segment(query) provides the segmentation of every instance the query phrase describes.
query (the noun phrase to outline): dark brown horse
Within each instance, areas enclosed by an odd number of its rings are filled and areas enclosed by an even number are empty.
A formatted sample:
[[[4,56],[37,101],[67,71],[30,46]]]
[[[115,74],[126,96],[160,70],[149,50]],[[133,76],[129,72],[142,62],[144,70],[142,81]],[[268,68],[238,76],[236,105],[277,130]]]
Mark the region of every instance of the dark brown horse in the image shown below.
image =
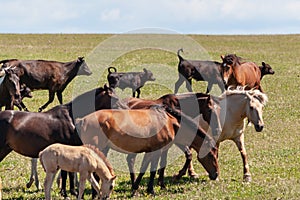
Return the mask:
[[[75,117],[82,117],[98,109],[111,108],[115,106],[118,99],[109,88],[106,87],[102,88],[98,88],[90,91],[79,96],[69,103],[57,106],[47,111],[48,112],[39,113],[16,111],[6,111],[0,112],[0,161],[2,161],[12,150],[22,155],[37,159],[39,152],[49,145],[55,143],[59,143],[71,145],[81,145],[82,143],[80,138],[78,135],[74,126],[74,121]],[[74,190],[74,185],[72,186]]]
[[[56,95],[61,105],[63,101],[62,93],[70,82],[78,75],[91,75],[92,73],[88,67],[83,57],[78,57],[78,59],[74,61],[68,62],[63,62],[43,60],[22,60],[14,59],[4,60],[0,61],[0,64],[3,63],[3,67],[15,67],[15,71],[18,75],[20,79],[20,83],[24,84],[32,90],[40,90],[40,89],[49,91],[49,99],[44,105],[39,108],[39,112],[45,109],[49,104],[53,102],[56,93]]]
[[[153,182],[157,167],[158,159],[163,151],[165,151],[175,142],[185,146],[189,145],[192,140],[193,146],[197,151],[199,160],[209,174],[212,179],[216,179],[219,173],[218,164],[216,157],[216,151],[212,138],[206,135],[202,129],[198,128],[198,124],[193,124],[193,121],[188,118],[184,118],[180,126],[178,120],[160,108],[155,107],[151,109],[123,110],[103,110],[97,111],[81,119],[78,118],[76,126],[79,130],[82,141],[86,144],[96,145],[101,150],[105,149],[108,146],[122,153],[139,153],[144,152],[152,154],[151,158],[151,173],[147,191],[152,194],[154,194],[153,187]],[[134,183],[132,187],[133,191],[136,191],[143,174],[142,172],[136,181]],[[203,146],[205,153],[201,155],[200,150]],[[179,139],[175,139],[178,135]],[[193,139],[190,141],[187,138]]]
[[[19,78],[14,72],[12,69],[2,69],[0,72],[0,111],[2,107],[5,106],[5,110],[13,110],[14,103],[19,104],[21,95],[20,93],[20,89]]]
[[[258,66],[253,62],[242,62],[242,58],[237,56],[234,54],[230,54],[225,56],[222,55],[221,57],[223,61],[221,69],[222,69],[222,75],[227,87],[231,86],[232,87],[242,86],[243,88],[245,85],[245,89],[257,89],[263,92],[263,91],[260,84],[261,76],[261,72]]]

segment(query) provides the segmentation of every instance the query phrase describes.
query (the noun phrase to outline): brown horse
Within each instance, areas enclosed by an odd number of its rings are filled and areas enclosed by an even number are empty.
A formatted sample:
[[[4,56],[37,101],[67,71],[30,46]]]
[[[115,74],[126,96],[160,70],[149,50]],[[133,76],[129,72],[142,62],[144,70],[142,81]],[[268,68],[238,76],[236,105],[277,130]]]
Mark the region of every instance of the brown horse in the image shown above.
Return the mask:
[[[150,100],[133,98],[129,98],[123,101],[129,108],[134,109],[142,109],[149,108],[154,105],[165,105],[172,108],[174,110],[180,111],[189,116],[190,117],[194,118],[202,114],[205,121],[209,124],[212,131],[213,135],[219,135],[221,131],[221,124],[219,118],[220,108],[218,104],[213,99],[209,94],[197,93],[186,93],[182,94],[168,94],[161,97],[155,100]],[[129,154],[127,159],[130,172],[131,179],[133,184],[135,179],[134,168],[135,159],[136,155],[134,154]],[[197,176],[192,167],[189,170],[190,175],[193,177]],[[165,161],[161,161],[161,167],[166,165]],[[158,183],[163,187],[164,187],[164,183]],[[182,145],[181,148],[184,152],[185,149]]]
[[[79,96],[69,103],[57,106],[43,113],[26,112],[16,111],[6,111],[0,112],[0,162],[13,150],[19,154],[33,158],[38,158],[39,152],[48,146],[54,143],[59,143],[71,145],[82,145],[82,142],[76,131],[74,124],[74,117],[84,116],[98,109],[110,108],[114,107],[119,99],[114,95],[110,89],[105,86],[104,88],[98,88],[85,93]],[[63,185],[63,194],[66,194],[65,189],[65,185]],[[74,190],[74,185],[70,187]]]
[[[114,186],[114,182],[116,177],[112,168],[110,164],[102,152],[101,152],[95,147],[90,145],[78,146],[73,146],[56,143],[49,146],[39,153],[40,161],[46,173],[46,176],[44,184],[45,192],[45,200],[51,200],[51,188],[56,172],[57,174],[58,169],[62,169],[67,171],[78,172],[80,173],[80,177],[79,190],[78,200],[82,198],[84,192],[86,179],[87,179],[91,182],[93,186],[97,191],[100,199],[105,199],[109,198],[111,193]],[[93,172],[97,173],[99,177],[101,177],[102,184],[101,185],[101,191],[99,185],[96,181],[93,176]]]
[[[248,90],[254,88],[252,89],[257,89],[263,92],[263,91],[260,85],[261,76],[261,72],[260,69],[255,63],[251,62],[242,62],[242,58],[239,57],[234,54],[230,54],[225,56],[222,55],[221,57],[223,61],[221,69],[221,73],[225,82],[228,88],[228,86],[230,86],[234,87],[241,86]]]
[[[151,152],[152,156],[150,169],[151,173],[147,191],[150,193],[154,194],[153,186],[153,182],[158,163],[158,159],[163,151],[167,150],[175,140],[175,134],[183,135],[176,132],[180,129],[183,132],[191,134],[191,138],[194,138],[196,148],[200,149],[202,143],[207,154],[199,156],[199,160],[205,167],[212,179],[216,179],[218,175],[218,164],[215,155],[216,150],[212,141],[197,125],[192,127],[187,122],[185,126],[180,126],[177,119],[160,108],[151,108],[153,109],[131,110],[103,110],[97,111],[77,121],[76,126],[78,129],[83,143],[95,145],[101,150],[102,150],[108,146],[120,152],[128,154],[134,153]],[[190,144],[186,136],[177,142],[185,146],[190,145]],[[136,180],[132,188],[135,192],[139,184],[139,180]]]
[[[264,124],[262,116],[263,108],[266,103],[268,99],[266,95],[258,90],[251,90],[247,91],[243,90],[228,90],[219,98],[215,99],[219,99],[221,107],[220,119],[223,126],[221,134],[217,137],[214,137],[218,148],[221,142],[226,140],[230,140],[234,141],[240,152],[242,157],[243,162],[244,174],[244,181],[248,182],[251,181],[251,176],[247,159],[247,155],[244,142],[244,134],[245,126],[244,119],[248,118],[249,121],[253,123],[256,131],[259,132],[263,130]],[[186,173],[187,167],[185,164],[185,167],[181,170],[177,176],[178,179]],[[207,123],[202,119],[200,121],[200,126],[207,130],[209,127]]]

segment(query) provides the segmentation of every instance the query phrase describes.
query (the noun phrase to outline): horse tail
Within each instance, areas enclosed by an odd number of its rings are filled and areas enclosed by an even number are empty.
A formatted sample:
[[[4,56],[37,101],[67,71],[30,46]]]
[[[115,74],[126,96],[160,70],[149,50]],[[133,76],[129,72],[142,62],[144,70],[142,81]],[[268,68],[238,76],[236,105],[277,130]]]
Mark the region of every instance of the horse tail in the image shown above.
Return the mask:
[[[117,72],[117,69],[114,67],[109,67],[108,70],[109,75],[110,74],[114,72]],[[111,71],[112,70],[114,71]]]
[[[179,48],[181,49],[178,49],[177,53],[178,59],[179,57],[180,62],[184,60],[184,59],[180,54],[181,51],[183,54],[183,48]]]

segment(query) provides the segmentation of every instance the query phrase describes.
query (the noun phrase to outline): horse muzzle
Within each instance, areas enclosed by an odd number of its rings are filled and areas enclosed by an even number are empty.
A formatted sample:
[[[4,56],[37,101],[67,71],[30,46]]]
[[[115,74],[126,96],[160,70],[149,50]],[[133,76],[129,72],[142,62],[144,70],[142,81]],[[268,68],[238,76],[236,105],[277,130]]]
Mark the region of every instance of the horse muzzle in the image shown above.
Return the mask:
[[[265,125],[255,125],[255,129],[257,132],[261,132],[263,130],[264,126]]]
[[[218,172],[217,172],[213,174],[209,174],[210,181],[211,180],[216,180],[218,177]]]

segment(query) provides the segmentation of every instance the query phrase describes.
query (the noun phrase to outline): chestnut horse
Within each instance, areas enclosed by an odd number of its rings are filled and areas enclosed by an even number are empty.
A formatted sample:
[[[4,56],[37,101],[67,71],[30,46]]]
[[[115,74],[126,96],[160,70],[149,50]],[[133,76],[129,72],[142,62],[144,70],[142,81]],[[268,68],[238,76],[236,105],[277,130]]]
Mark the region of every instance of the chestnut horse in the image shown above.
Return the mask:
[[[254,125],[256,132],[262,132],[264,125],[262,114],[264,105],[267,103],[268,99],[266,95],[258,90],[228,90],[219,97],[214,98],[219,99],[221,107],[220,119],[223,126],[221,134],[217,137],[214,137],[218,148],[222,141],[231,140],[235,143],[239,150],[241,154],[243,162],[244,174],[243,178],[245,182],[250,182],[251,178],[244,141],[244,134],[245,126],[244,119],[248,118]],[[201,119],[200,122],[200,126],[207,130],[209,127],[205,120]],[[186,165],[179,173],[177,176],[177,180],[186,173],[187,167]]]
[[[85,93],[79,96],[69,103],[63,105],[59,105],[51,109],[46,112],[40,113],[16,111],[6,111],[0,112],[0,162],[13,150],[19,154],[33,158],[38,158],[38,153],[46,147],[54,143],[59,143],[71,145],[82,145],[82,142],[76,131],[74,124],[74,117],[84,116],[98,109],[103,109],[112,108],[112,106],[116,106],[118,99],[113,93],[105,84],[104,88],[98,88]],[[63,185],[62,191],[65,195],[65,185]],[[31,167],[36,169],[36,165]],[[70,188],[74,189],[74,184],[73,186]],[[40,185],[37,182],[37,187]]]
[[[78,119],[76,125],[81,138],[84,144],[90,144],[95,145],[101,150],[105,149],[108,146],[122,153],[130,154],[133,153],[151,152],[152,155],[150,171],[150,178],[147,191],[152,194],[154,194],[153,185],[154,177],[157,169],[158,159],[163,151],[166,151],[175,141],[175,136],[183,134],[178,133],[178,130],[190,134],[195,144],[194,148],[200,150],[202,144],[206,152],[203,155],[199,156],[199,160],[208,172],[212,179],[216,179],[218,175],[218,164],[215,153],[216,151],[213,140],[201,129],[197,126],[192,126],[183,119],[185,126],[181,126],[178,122],[178,120],[163,109],[157,107],[152,109],[122,110],[99,110],[81,119]],[[186,136],[182,140],[178,141],[184,146],[190,145]],[[140,181],[135,181],[132,187],[133,191],[137,189]]]
[[[115,177],[112,167],[102,152],[101,152],[95,147],[90,145],[78,146],[63,145],[63,144],[56,143],[47,147],[42,151],[39,154],[40,161],[46,173],[46,177],[44,182],[45,198],[47,200],[51,200],[51,188],[56,172],[57,174],[58,169],[62,169],[67,171],[78,172],[80,173],[80,177],[79,190],[78,200],[82,198],[84,192],[86,179],[87,179],[91,182],[93,187],[97,190],[100,199],[105,199],[109,198],[111,193],[114,186]],[[101,185],[101,191],[99,185],[96,181],[93,176],[93,172],[97,173],[99,177],[101,177],[102,184]]]
[[[225,82],[227,86],[231,86],[235,87],[240,86],[244,87],[245,85],[245,89],[257,89],[263,92],[263,91],[260,85],[261,76],[261,72],[259,66],[258,66],[253,62],[242,62],[242,58],[237,56],[234,54],[230,54],[225,56],[221,56],[223,62],[221,66],[221,72],[223,79]]]

